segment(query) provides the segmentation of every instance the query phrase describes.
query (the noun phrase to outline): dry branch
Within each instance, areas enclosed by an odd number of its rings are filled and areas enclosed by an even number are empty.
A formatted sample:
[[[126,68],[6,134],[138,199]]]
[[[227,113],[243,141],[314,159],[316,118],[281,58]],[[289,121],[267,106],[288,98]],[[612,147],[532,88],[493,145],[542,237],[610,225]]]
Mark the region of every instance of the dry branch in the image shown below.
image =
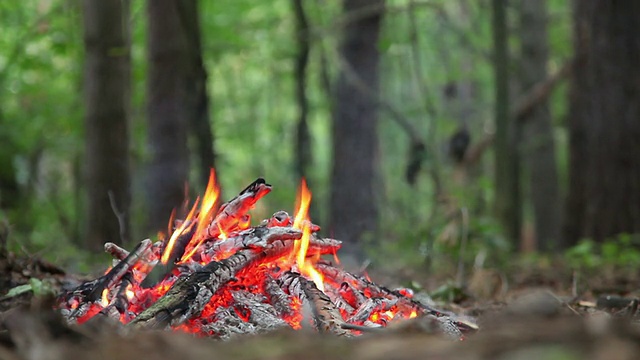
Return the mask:
[[[141,258],[146,251],[151,248],[152,242],[148,238],[139,243],[130,254],[115,266],[105,275],[97,279],[96,283],[86,292],[81,294],[81,298],[86,298],[89,302],[94,302],[100,299],[104,290],[107,289],[111,289],[117,282],[121,280],[124,275],[131,270],[131,269]]]
[[[574,61],[572,60],[566,62],[559,70],[536,84],[523,96],[517,102],[512,115],[516,120],[521,121],[528,119],[528,116],[535,107],[547,100],[553,89],[563,80],[569,76],[574,65]]]

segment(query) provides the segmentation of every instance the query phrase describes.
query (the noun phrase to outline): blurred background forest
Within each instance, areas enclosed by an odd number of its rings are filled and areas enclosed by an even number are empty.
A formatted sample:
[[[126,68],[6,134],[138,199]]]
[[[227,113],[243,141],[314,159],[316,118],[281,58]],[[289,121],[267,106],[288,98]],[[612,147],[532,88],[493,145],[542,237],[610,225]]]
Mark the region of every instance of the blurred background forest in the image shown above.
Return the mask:
[[[185,183],[191,200],[204,191],[210,167],[215,167],[225,200],[231,198],[260,175],[275,187],[253,212],[254,223],[280,209],[292,212],[299,179],[306,176],[313,194],[312,219],[329,235],[345,241],[345,254],[390,266],[498,266],[515,253],[554,253],[568,249],[569,256],[587,261],[615,261],[638,267],[637,234],[640,229],[640,3],[631,1],[571,0],[215,0],[27,0],[0,2],[0,216],[10,228],[10,249],[44,256],[53,261],[84,271],[106,241],[132,243],[166,229],[172,208],[180,208],[185,200]]]

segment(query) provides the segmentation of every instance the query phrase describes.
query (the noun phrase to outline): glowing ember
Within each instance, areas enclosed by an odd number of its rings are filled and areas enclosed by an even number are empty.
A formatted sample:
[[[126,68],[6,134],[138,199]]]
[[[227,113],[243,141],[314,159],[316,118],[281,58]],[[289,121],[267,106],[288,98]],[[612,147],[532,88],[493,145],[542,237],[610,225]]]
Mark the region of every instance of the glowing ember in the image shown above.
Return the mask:
[[[129,288],[126,291],[126,295],[128,300],[132,300],[135,296],[135,292],[133,291]]]

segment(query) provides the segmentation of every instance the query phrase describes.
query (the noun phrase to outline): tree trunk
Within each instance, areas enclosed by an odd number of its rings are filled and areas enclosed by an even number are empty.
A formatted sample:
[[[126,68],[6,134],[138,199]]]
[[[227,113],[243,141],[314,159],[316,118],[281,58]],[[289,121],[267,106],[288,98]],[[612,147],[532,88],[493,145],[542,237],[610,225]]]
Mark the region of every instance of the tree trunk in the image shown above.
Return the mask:
[[[640,233],[640,148],[640,36],[640,2],[630,1],[581,0],[574,2],[574,39],[575,53],[578,60],[573,71],[569,97],[570,105],[569,112],[570,158],[569,190],[566,215],[565,236],[570,245],[585,237],[600,241],[621,233]]]
[[[148,136],[151,160],[148,172],[147,200],[149,205],[148,224],[151,230],[165,229],[171,211],[182,203],[185,197],[185,186],[188,178],[189,160],[187,138],[189,111],[188,86],[185,72],[189,65],[189,52],[188,41],[179,15],[178,2],[170,0],[147,0],[148,24],[148,57],[147,102]]]
[[[88,202],[86,243],[88,249],[101,250],[106,241],[117,242],[126,241],[129,235],[130,179],[129,137],[130,75],[130,56],[129,1],[125,0],[118,1],[87,0],[83,1],[84,26],[85,64],[85,77],[84,86],[86,110],[85,118],[86,146],[86,165]]]
[[[303,0],[292,0],[292,6],[294,11],[296,22],[296,39],[298,50],[295,60],[295,68],[296,98],[298,109],[298,119],[296,129],[295,162],[295,168],[296,174],[299,178],[308,177],[307,169],[311,164],[312,160],[311,149],[311,141],[307,119],[308,109],[308,102],[306,92],[306,72],[309,55],[309,29],[308,22],[303,5]]]
[[[492,0],[494,55],[495,99],[495,121],[496,131],[494,147],[495,159],[495,183],[496,187],[495,196],[495,206],[497,215],[502,224],[508,239],[517,247],[520,236],[521,215],[519,185],[518,151],[517,146],[518,135],[516,123],[510,116],[509,109],[509,69],[508,34],[506,16],[506,8],[507,0]]]
[[[378,73],[379,55],[377,46],[383,10],[350,22],[345,26],[340,52],[345,64],[341,69],[336,86],[333,119],[332,139],[333,145],[333,166],[331,176],[330,219],[330,232],[334,236],[345,240],[344,251],[358,257],[362,255],[361,242],[367,236],[376,232],[378,214],[375,185],[378,174],[377,108],[375,98],[358,90],[352,79],[357,78],[375,94],[378,90]],[[346,15],[366,8],[384,6],[384,0],[344,0],[343,7]]]
[[[543,251],[550,251],[558,248],[560,238],[561,212],[561,202],[555,156],[555,148],[553,136],[553,130],[548,102],[544,101],[533,109],[526,120],[524,128],[524,147],[523,156],[528,169],[529,191],[529,198],[533,207],[537,248]],[[548,48],[547,35],[547,11],[546,0],[529,1],[521,0],[520,5],[520,84],[522,93],[525,93],[538,83],[547,77]]]
[[[176,3],[180,16],[182,29],[185,33],[189,55],[186,71],[187,99],[189,103],[187,107],[189,121],[197,156],[198,164],[198,173],[202,187],[206,185],[209,179],[210,169],[215,167],[214,143],[209,110],[209,95],[207,89],[207,83],[208,75],[203,62],[200,22],[198,7],[198,0],[184,0]]]

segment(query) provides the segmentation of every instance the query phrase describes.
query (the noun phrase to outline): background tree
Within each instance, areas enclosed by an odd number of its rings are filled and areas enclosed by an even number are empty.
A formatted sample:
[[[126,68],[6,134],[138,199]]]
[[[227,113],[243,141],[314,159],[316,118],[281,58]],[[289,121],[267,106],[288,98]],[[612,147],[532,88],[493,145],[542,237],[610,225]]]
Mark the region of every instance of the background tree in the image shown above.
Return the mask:
[[[306,73],[309,60],[309,40],[310,36],[308,20],[305,11],[302,0],[291,0],[294,16],[295,14],[297,53],[295,59],[295,93],[298,110],[298,116],[296,128],[295,163],[295,171],[298,178],[308,177],[307,167],[311,165],[312,160],[311,149],[311,140],[308,122],[308,112],[309,108],[308,104],[306,88]]]
[[[148,25],[148,51],[149,61],[147,87],[147,107],[149,142],[151,150],[151,162],[148,174],[148,185],[149,223],[152,229],[161,229],[165,227],[167,218],[173,209],[179,207],[185,198],[185,189],[189,174],[189,150],[187,142],[189,128],[193,129],[198,149],[200,173],[201,180],[206,183],[205,175],[213,164],[212,134],[209,119],[208,95],[206,89],[207,74],[203,66],[198,15],[197,1],[193,0],[178,2],[167,0],[147,1]]]
[[[84,90],[86,109],[85,119],[86,157],[86,180],[88,200],[86,244],[89,249],[100,250],[107,241],[115,242],[126,241],[129,235],[130,180],[129,143],[130,67],[129,0],[115,1],[85,0],[83,4],[85,60]]]
[[[202,52],[201,26],[199,6],[199,0],[185,0],[176,3],[180,18],[180,24],[185,34],[188,57],[188,63],[185,69],[186,83],[186,97],[189,102],[187,106],[188,116],[197,161],[197,168],[201,186],[206,186],[211,168],[215,168],[214,137],[212,131],[210,112],[210,105],[207,82],[208,78],[208,73],[205,67]]]
[[[303,1],[309,36],[304,36],[310,51],[305,70],[306,121],[313,153],[313,166],[307,168],[317,213],[311,217],[330,235],[337,235],[328,224],[332,181],[340,188],[347,176],[358,182],[334,193],[334,219],[349,231],[359,221],[370,218],[372,206],[353,203],[352,198],[378,199],[376,238],[385,239],[368,252],[375,264],[382,253],[385,264],[394,258],[396,266],[420,266],[429,254],[437,271],[457,261],[463,230],[467,229],[469,247],[462,258],[471,263],[473,254],[487,253],[487,267],[507,254],[495,214],[486,207],[509,189],[494,186],[493,162],[481,155],[494,137],[494,73],[491,2],[413,1],[349,2],[350,12],[341,1]],[[131,222],[136,238],[153,234],[142,225],[151,217],[159,228],[165,228],[170,209],[182,203],[185,182],[191,183],[191,200],[200,189],[198,180],[211,162],[214,134],[217,154],[216,164],[222,188],[234,193],[259,175],[274,185],[274,191],[254,209],[253,219],[268,217],[274,208],[292,210],[297,182],[296,157],[305,153],[295,148],[300,110],[296,64],[300,39],[292,0],[255,1],[241,0],[160,2],[131,1],[127,24],[131,26],[131,116],[132,191]],[[85,141],[81,70],[84,62],[82,2],[50,1],[0,2],[0,50],[0,108],[2,112],[0,161],[7,170],[0,177],[3,207],[8,194],[19,188],[18,206],[4,208],[0,215],[10,220],[13,246],[45,254],[60,264],[84,257],[77,253],[78,226],[87,224],[80,194],[87,193],[87,183],[78,175]],[[538,81],[548,84],[572,53],[569,28],[571,12],[569,0],[548,0],[549,68],[551,75]],[[510,117],[515,118],[547,95],[551,86],[536,84],[522,98],[510,96]],[[567,176],[567,128],[559,122],[552,124],[558,155],[558,173],[562,189]],[[564,86],[547,98],[554,118],[564,118],[567,97],[563,97]],[[368,84],[370,64],[376,64],[380,86]],[[374,130],[377,117],[376,151],[366,140],[364,149],[360,147]],[[508,34],[511,44],[520,44],[519,31]],[[446,154],[450,134],[461,135],[452,142],[450,159]],[[376,37],[358,29],[369,29],[373,23],[379,28]],[[332,134],[332,115],[349,120],[337,124]],[[337,143],[336,169],[332,169],[334,135]],[[336,95],[339,70],[342,78],[340,97]],[[215,100],[215,107],[208,104],[207,90]],[[468,176],[457,177],[462,163]],[[116,218],[109,205],[106,219]],[[369,181],[379,177],[374,191]],[[384,5],[384,22],[378,19]],[[51,234],[60,234],[52,245]],[[351,189],[365,189],[365,196]],[[148,212],[148,204],[160,211]],[[341,36],[348,26],[351,35]],[[145,40],[151,49],[145,55]]]
[[[331,175],[330,218],[330,230],[335,237],[345,239],[344,251],[360,256],[362,249],[362,241],[367,233],[371,235],[377,230],[378,210],[376,202],[376,181],[378,177],[378,160],[377,113],[376,99],[356,87],[353,81],[361,81],[373,94],[377,94],[379,81],[378,76],[379,55],[378,46],[379,33],[383,16],[384,0],[343,0],[343,10],[348,22],[343,30],[343,37],[339,51],[342,63],[335,90],[335,101],[332,126],[333,164]],[[362,11],[371,7],[379,9],[362,16]]]
[[[548,101],[542,101],[536,106],[520,121],[524,121],[522,147],[523,159],[528,170],[528,198],[532,205],[534,218],[534,226],[538,249],[548,251],[555,249],[560,239],[561,213],[561,200],[556,163],[555,145],[553,135],[553,129]],[[522,0],[519,5],[520,39],[519,78],[521,93],[526,93],[548,76],[547,66],[549,57],[547,24],[548,20],[546,0],[530,1]]]
[[[566,217],[565,235],[570,245],[583,238],[601,240],[622,233],[640,233],[640,120],[640,39],[637,35],[640,31],[640,3],[597,0],[574,1],[574,41],[575,53],[578,58],[572,76],[569,101],[569,127],[570,143],[569,190]]]
[[[510,100],[509,93],[509,60],[507,14],[507,0],[492,0],[492,24],[494,53],[495,105],[495,140],[494,144],[495,164],[495,204],[497,215],[503,226],[508,239],[517,245],[520,238],[521,215],[518,150],[517,144],[518,140],[518,132],[517,127],[510,115],[509,104]]]

